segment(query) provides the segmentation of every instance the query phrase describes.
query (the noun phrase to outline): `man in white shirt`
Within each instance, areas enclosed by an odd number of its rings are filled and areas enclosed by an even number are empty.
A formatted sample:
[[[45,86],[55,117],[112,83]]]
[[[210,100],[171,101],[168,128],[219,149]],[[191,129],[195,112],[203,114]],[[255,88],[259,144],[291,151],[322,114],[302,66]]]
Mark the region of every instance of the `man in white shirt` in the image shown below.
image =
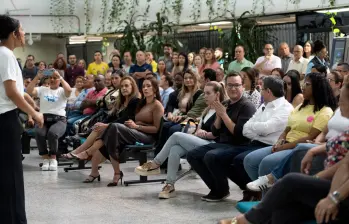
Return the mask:
[[[309,64],[309,60],[303,57],[302,58],[303,52],[303,47],[299,45],[296,45],[294,48],[293,52],[294,54],[294,59],[292,60],[291,61],[288,67],[287,72],[291,70],[297,70],[301,76],[300,78],[302,78],[299,80],[303,80],[306,73],[308,62]]]
[[[251,140],[250,144],[246,146],[244,152],[240,153],[232,162],[232,165],[229,169],[229,178],[239,186],[243,191],[244,200],[248,201],[251,200],[259,199],[257,194],[247,190],[246,185],[250,180],[244,168],[243,163],[244,158],[251,152],[264,147],[274,145],[277,141],[279,137],[286,127],[289,116],[294,107],[284,98],[284,85],[283,80],[277,77],[268,76],[263,79],[263,81],[261,93],[264,99],[264,104],[261,105],[252,118],[249,119],[245,124],[243,128],[243,135]]]
[[[271,71],[275,68],[280,68],[281,70],[282,66],[281,59],[273,54],[274,53],[274,49],[272,45],[270,44],[266,44],[264,50],[264,52],[265,56],[262,56],[258,58],[254,66],[259,72],[261,77],[269,75],[271,75]]]

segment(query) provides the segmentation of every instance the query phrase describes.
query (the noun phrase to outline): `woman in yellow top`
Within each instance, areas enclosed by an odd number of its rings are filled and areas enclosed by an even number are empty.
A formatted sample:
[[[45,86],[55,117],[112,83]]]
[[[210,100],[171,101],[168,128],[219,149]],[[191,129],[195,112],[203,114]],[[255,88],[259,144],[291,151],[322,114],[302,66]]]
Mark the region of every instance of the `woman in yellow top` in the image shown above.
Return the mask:
[[[295,108],[289,117],[287,126],[284,132],[280,136],[276,144],[272,146],[256,150],[247,155],[244,160],[244,167],[250,178],[254,181],[260,176],[268,175],[279,163],[282,159],[291,153],[298,143],[304,143],[308,140],[312,140],[323,131],[337,106],[336,101],[328,81],[325,75],[318,73],[309,73],[306,78],[303,87],[303,92],[304,102]]]
[[[102,61],[102,53],[99,51],[95,51],[94,56],[94,62],[90,63],[88,67],[87,72],[88,75],[92,74],[96,76],[97,75],[102,74],[100,75],[105,75],[109,67],[108,64]]]

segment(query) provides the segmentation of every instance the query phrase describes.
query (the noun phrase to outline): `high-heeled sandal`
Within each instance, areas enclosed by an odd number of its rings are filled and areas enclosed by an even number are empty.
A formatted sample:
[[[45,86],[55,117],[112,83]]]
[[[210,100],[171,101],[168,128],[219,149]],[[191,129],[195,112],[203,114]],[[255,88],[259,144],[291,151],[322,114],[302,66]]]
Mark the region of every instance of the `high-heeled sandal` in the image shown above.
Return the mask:
[[[119,175],[119,179],[115,182],[112,182],[107,185],[107,187],[113,187],[118,186],[118,183],[120,179],[121,185],[123,184],[122,180],[124,175],[122,171],[119,172],[121,173],[114,173],[114,177],[115,176]]]
[[[67,159],[74,159],[75,158],[73,153],[71,152],[70,152],[66,154],[62,154],[61,157]]]
[[[93,180],[97,179],[99,182],[101,180],[100,175],[96,176],[89,175],[89,177],[93,178],[91,179],[88,178],[82,182],[85,183],[91,183],[95,181]]]
[[[72,153],[71,152],[71,157],[72,155],[74,159],[79,160],[91,160],[92,158],[92,156],[88,154],[87,150],[83,152],[87,153],[86,154],[88,158],[84,159],[79,158],[78,156]]]

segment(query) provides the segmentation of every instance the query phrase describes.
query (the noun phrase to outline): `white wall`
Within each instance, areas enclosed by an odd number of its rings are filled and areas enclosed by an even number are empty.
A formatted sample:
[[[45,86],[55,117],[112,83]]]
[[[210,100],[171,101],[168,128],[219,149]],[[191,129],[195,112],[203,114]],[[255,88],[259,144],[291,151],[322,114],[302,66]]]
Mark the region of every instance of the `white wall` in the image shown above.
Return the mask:
[[[71,17],[52,20],[51,16],[43,17],[39,17],[17,16],[16,18],[20,19],[27,32],[38,33],[55,33],[59,32],[68,33],[76,33],[79,31],[78,20],[76,17]],[[13,5],[10,0],[0,0],[0,15],[8,11],[6,10],[21,9],[29,9],[27,10],[9,12],[13,15],[22,15],[26,14],[39,15],[49,15],[52,10],[50,10],[52,0],[12,0]],[[290,0],[265,0],[264,10],[266,14],[275,14],[314,9],[327,8],[329,5],[329,0],[300,0],[300,4],[292,4]],[[262,13],[263,9],[263,0],[228,0],[228,9],[235,12],[236,17],[246,11],[253,10],[254,5],[256,5],[255,10],[256,14]],[[102,10],[101,0],[86,0],[90,2],[90,12],[91,28],[89,33],[97,33],[102,23],[100,15]],[[180,20],[180,24],[189,24],[194,22],[190,17],[193,12],[193,4],[196,4],[197,0],[182,0],[183,4],[182,12]],[[84,4],[85,0],[73,0],[74,13],[80,20],[80,32],[84,33],[86,31],[85,27]],[[149,22],[155,20],[155,14],[161,10],[163,1],[174,2],[169,0],[150,0],[150,11],[145,19]],[[53,10],[54,15],[59,13],[69,14],[70,5],[68,0],[54,0],[60,3],[59,9]],[[209,21],[208,12],[208,8],[206,4],[206,0],[201,0],[201,16],[197,22]],[[136,7],[136,11],[143,16],[147,4],[147,0],[139,0],[140,5]],[[336,7],[349,6],[348,0],[336,0]],[[174,20],[174,14],[171,6],[169,6],[171,11],[167,14],[170,20]],[[121,26],[118,22],[112,29],[104,31],[109,33],[114,31]],[[128,19],[129,11],[123,11],[122,19]],[[227,0],[213,0],[216,8],[218,4]],[[110,13],[112,0],[106,0],[109,4],[107,10]],[[144,22],[139,22],[136,24],[140,25]],[[133,2],[129,0],[127,2]]]
[[[64,53],[66,56],[66,47],[65,45],[66,43],[64,38],[62,39],[54,37],[42,37],[41,41],[39,42],[34,42],[32,46],[27,44],[24,48],[15,48],[14,52],[17,58],[21,58],[23,67],[27,56],[28,55],[30,54],[35,56],[35,60],[36,62],[40,61],[44,61],[48,64],[53,63],[56,58],[56,55],[60,52]]]

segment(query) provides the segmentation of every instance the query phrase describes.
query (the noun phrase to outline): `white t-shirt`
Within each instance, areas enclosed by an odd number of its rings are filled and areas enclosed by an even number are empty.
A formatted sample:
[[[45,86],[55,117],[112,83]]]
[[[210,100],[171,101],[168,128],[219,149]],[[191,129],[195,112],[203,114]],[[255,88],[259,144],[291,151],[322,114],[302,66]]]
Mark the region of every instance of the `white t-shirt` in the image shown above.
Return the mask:
[[[5,81],[10,80],[16,81],[16,87],[19,92],[23,97],[24,93],[24,90],[22,74],[16,58],[14,54],[11,50],[6,47],[2,46],[0,46],[0,114],[16,109],[18,107],[7,97],[5,89],[4,84]]]
[[[328,121],[328,132],[326,136],[326,138],[327,140],[331,138],[335,137],[340,134],[340,133],[345,131],[348,130],[349,126],[349,119],[345,117],[342,116],[341,113],[340,109],[337,109],[334,114],[332,118]]]
[[[66,110],[65,112],[67,102],[67,98],[65,95],[64,89],[60,86],[59,88],[54,90],[49,87],[48,87],[40,86],[42,87],[37,87],[35,88],[40,99],[40,112],[44,114],[52,114],[62,116],[66,116]]]
[[[77,99],[76,92],[77,89],[75,88],[71,88],[72,90],[70,97],[69,96],[67,104],[70,105],[74,104],[75,100]]]

